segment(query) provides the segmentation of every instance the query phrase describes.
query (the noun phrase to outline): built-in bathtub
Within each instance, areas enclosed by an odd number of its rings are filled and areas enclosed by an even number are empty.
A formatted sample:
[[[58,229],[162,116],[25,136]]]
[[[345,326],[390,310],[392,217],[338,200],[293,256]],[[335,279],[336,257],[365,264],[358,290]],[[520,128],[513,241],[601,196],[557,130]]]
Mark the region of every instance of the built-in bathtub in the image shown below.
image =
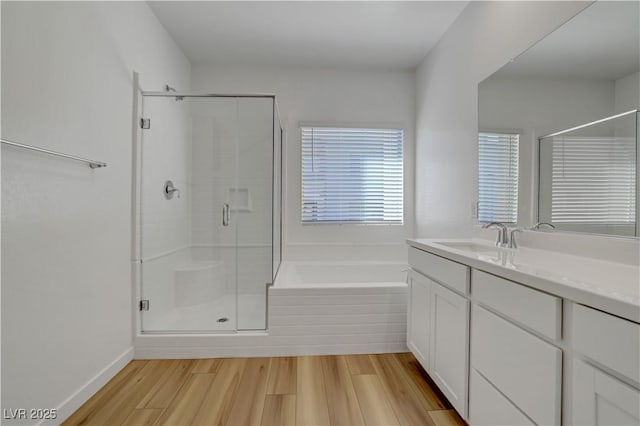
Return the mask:
[[[269,301],[268,332],[270,336],[288,336],[292,344],[301,343],[296,349],[296,354],[349,353],[370,353],[406,351],[406,315],[407,303],[406,264],[398,262],[283,262],[274,285],[269,290]]]

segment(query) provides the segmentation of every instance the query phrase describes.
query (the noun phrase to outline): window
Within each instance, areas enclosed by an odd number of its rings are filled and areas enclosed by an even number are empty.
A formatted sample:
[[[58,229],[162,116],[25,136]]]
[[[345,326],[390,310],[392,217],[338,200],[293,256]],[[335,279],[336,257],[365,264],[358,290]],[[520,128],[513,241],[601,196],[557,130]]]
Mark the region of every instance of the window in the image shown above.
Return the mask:
[[[381,129],[318,127],[301,127],[302,143],[302,224],[323,223],[398,224],[403,224],[403,129]]]
[[[607,137],[571,137],[561,136],[553,138],[552,163],[551,219],[553,223],[598,224],[634,224],[636,219],[635,195],[636,191],[636,153],[635,138]]]
[[[519,134],[495,133],[488,133],[480,132],[479,137],[479,190],[478,217],[481,224],[494,221],[513,224],[517,223],[518,193],[518,160]]]

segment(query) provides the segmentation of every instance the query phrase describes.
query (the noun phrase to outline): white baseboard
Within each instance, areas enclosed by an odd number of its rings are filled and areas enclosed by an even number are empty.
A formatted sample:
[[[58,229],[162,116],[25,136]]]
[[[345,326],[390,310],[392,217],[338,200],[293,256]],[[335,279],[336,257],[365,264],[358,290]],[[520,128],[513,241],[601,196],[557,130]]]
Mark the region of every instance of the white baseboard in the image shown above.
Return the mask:
[[[92,396],[110,380],[133,359],[134,348],[130,347],[109,364],[101,371],[82,386],[73,394],[61,403],[57,408],[57,419],[53,420],[44,420],[37,424],[44,425],[55,425],[59,424],[70,416]]]

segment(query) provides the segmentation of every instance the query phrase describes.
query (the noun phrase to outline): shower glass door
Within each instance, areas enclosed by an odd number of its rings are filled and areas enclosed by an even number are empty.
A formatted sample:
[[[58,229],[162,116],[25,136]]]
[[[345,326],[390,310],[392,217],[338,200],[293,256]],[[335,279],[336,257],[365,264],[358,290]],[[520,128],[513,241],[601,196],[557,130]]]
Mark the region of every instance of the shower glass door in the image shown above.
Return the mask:
[[[266,298],[267,284],[272,282],[272,217],[273,195],[272,190],[273,168],[273,98],[239,98],[238,103],[238,122],[241,123],[238,129],[237,160],[237,178],[235,188],[230,187],[228,196],[236,223],[237,296],[237,329],[242,330],[257,330],[266,328]]]
[[[238,330],[263,330],[266,326],[266,283],[272,282],[273,98],[143,96],[143,117],[150,120],[150,127],[142,131],[140,178],[141,299],[148,302],[148,310],[142,310],[142,332],[187,333],[231,332]]]

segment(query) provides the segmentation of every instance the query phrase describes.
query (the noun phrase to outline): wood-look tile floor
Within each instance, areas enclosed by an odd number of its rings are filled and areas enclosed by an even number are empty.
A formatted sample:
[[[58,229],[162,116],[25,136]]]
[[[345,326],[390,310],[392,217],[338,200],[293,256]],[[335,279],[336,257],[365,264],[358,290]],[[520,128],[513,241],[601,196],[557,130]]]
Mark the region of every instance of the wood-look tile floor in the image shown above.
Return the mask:
[[[463,425],[463,421],[437,391],[411,353],[396,354],[265,358],[204,359],[192,360],[135,360],[131,362],[66,421],[64,425],[343,425]]]

